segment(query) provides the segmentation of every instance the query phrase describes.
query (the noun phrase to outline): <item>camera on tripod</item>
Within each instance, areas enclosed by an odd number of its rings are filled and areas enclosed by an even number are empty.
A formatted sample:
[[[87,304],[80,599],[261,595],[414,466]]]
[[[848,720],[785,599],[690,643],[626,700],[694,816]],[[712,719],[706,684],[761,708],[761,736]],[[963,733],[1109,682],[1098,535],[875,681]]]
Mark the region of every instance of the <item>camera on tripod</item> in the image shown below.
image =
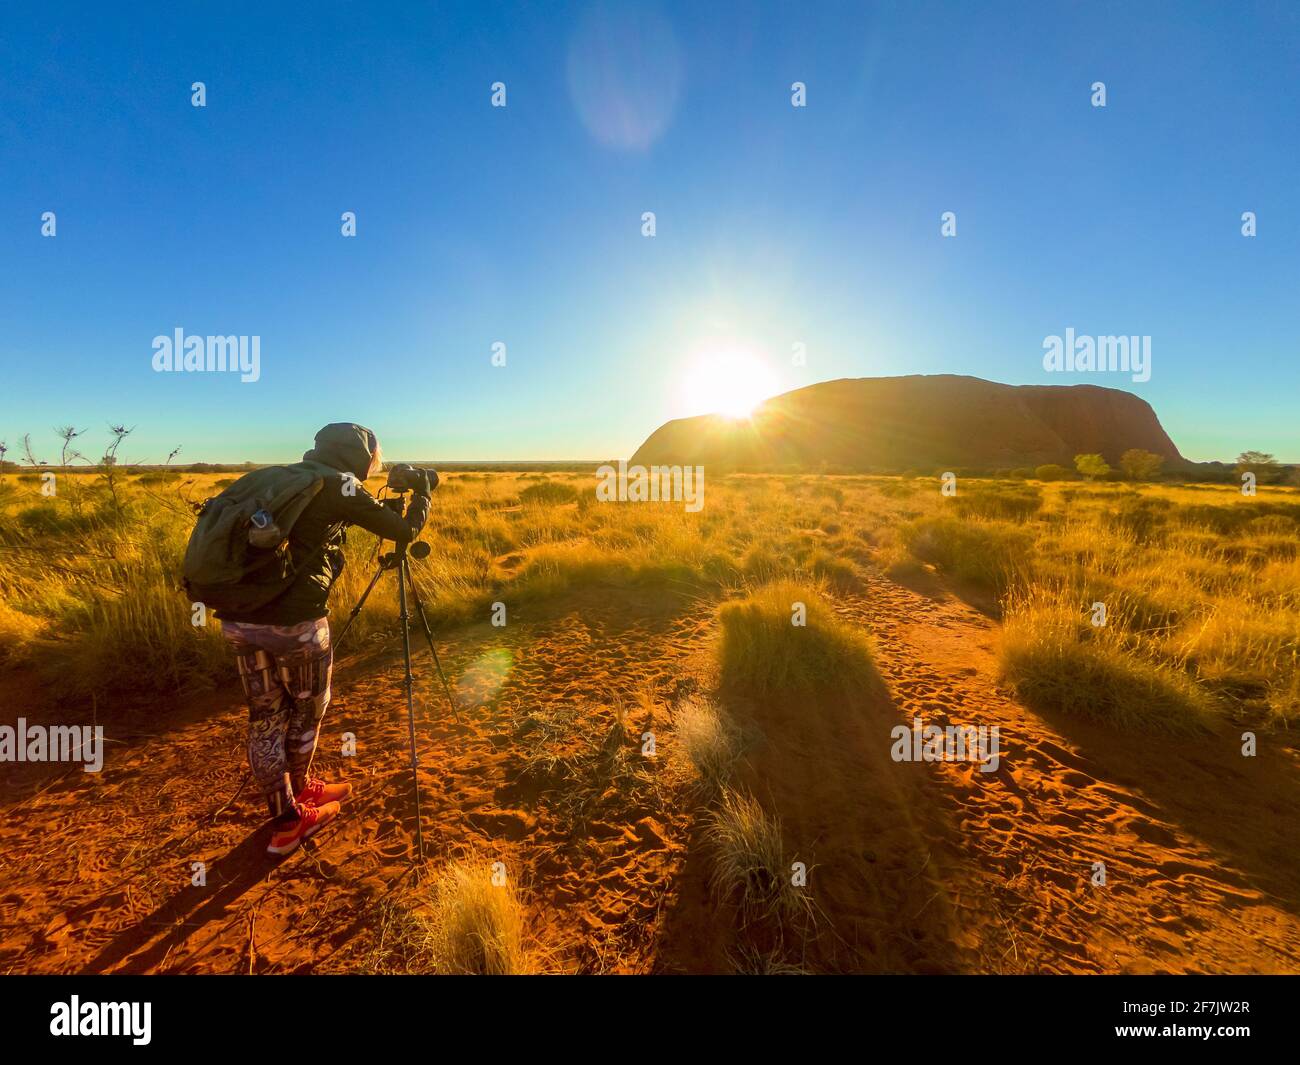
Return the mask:
[[[427,488],[430,493],[439,485],[439,476],[434,469],[416,467],[403,463],[393,465],[389,470],[386,487],[395,492],[400,493]]]
[[[438,473],[432,469],[416,467],[404,463],[395,465],[389,469],[385,487],[395,495],[381,500],[381,504],[401,517],[407,508],[405,493],[415,491],[431,493],[439,484]],[[391,565],[407,550],[413,558],[422,559],[429,555],[431,549],[427,543],[415,540],[408,547],[382,557],[384,564]]]

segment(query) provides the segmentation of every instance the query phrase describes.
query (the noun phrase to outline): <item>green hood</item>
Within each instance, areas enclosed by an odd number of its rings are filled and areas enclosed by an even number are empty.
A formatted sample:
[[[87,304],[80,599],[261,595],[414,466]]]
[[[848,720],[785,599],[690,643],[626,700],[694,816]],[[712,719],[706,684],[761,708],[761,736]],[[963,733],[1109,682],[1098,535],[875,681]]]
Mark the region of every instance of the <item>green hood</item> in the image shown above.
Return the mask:
[[[377,439],[371,430],[353,423],[331,423],[320,430],[315,437],[315,447],[303,454],[303,460],[324,464],[343,472],[351,473],[360,480],[365,480],[370,464],[372,451]]]

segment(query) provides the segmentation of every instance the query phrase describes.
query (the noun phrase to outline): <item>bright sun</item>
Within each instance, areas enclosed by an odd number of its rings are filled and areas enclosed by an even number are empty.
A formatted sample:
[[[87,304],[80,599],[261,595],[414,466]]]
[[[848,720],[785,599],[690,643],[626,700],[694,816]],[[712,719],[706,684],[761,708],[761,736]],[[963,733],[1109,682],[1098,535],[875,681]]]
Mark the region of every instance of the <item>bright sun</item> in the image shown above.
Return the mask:
[[[779,387],[775,377],[765,364],[747,351],[740,349],[706,351],[697,357],[684,382],[684,394],[692,413],[717,413],[736,418],[748,417],[759,403],[775,394]]]

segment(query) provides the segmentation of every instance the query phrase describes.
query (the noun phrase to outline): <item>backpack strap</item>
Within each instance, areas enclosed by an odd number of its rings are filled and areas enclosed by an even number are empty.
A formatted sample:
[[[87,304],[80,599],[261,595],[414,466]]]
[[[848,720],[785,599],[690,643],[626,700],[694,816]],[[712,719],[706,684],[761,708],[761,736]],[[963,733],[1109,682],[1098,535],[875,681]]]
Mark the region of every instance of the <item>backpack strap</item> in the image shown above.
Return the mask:
[[[294,569],[294,578],[301,572],[307,569],[317,561],[324,553],[330,542],[347,522],[340,520],[331,526],[319,546]]]

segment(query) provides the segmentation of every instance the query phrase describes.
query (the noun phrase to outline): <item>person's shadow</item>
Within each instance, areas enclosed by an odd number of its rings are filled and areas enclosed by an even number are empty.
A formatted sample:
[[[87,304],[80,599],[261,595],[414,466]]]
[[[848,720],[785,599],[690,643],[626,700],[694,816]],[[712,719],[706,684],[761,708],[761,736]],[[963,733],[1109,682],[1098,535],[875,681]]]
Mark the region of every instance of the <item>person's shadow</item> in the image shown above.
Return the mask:
[[[227,919],[232,905],[282,861],[265,853],[269,829],[263,826],[210,866],[206,873],[206,886],[187,885],[138,923],[119,932],[87,965],[85,972],[98,974],[112,971],[125,961],[124,972],[137,973],[149,972],[162,963],[173,948],[213,922]]]

